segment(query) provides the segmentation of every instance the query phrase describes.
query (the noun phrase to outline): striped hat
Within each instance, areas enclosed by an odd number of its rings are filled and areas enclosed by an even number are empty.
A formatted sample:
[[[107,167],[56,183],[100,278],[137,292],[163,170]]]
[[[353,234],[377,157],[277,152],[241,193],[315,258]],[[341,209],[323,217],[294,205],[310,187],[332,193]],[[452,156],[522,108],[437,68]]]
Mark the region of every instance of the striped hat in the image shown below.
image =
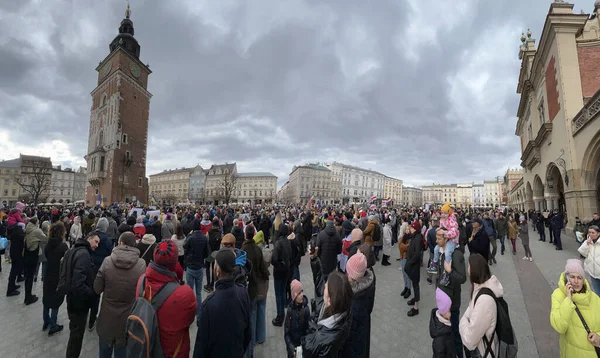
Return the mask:
[[[178,250],[175,244],[172,240],[168,239],[160,242],[156,247],[154,254],[154,262],[158,265],[162,266],[174,272],[178,261]]]

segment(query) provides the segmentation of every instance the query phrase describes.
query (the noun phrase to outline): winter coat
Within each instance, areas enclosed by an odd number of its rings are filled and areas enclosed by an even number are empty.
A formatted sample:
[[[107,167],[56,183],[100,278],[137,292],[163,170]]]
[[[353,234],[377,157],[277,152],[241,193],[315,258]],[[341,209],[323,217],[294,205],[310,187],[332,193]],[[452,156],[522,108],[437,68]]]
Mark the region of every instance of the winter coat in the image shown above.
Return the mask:
[[[279,280],[287,280],[290,273],[291,264],[292,256],[292,250],[290,241],[287,238],[287,236],[280,236],[275,243],[271,259],[271,263],[273,266],[273,273],[274,279]]]
[[[95,222],[93,218],[91,218],[88,216],[86,216],[83,220],[82,229],[83,235],[84,237],[88,235],[93,229],[94,225]]]
[[[375,231],[375,225],[379,225],[379,222],[375,219],[367,221],[369,222],[366,228],[363,233],[365,243],[369,244],[371,247],[375,245],[374,237]]]
[[[233,217],[232,215],[228,213],[223,220],[223,231],[225,234],[230,233],[231,233],[233,226]]]
[[[410,242],[408,249],[407,256],[407,260],[404,268],[405,272],[411,280],[413,282],[420,282],[420,266],[421,254],[423,251],[423,239],[420,233],[416,232],[414,236]]]
[[[184,256],[186,267],[195,270],[200,269],[204,267],[205,260],[209,257],[210,249],[207,236],[202,235],[201,230],[195,230],[186,240],[183,246],[184,250]]]
[[[69,234],[70,240],[74,242],[75,241],[83,237],[83,234],[81,225],[78,219],[78,217],[76,217],[73,224],[72,225]]]
[[[292,250],[291,262],[291,266],[292,270],[295,267],[299,266],[301,261],[302,255],[301,256],[302,252],[301,246],[300,237],[295,234],[296,233],[291,233],[288,237]]]
[[[61,261],[68,248],[67,244],[62,241],[62,238],[50,238],[45,248],[46,264],[46,271],[43,283],[43,297],[42,301],[44,306],[54,309],[58,309],[62,305],[65,296],[57,293],[56,289],[58,285]]]
[[[519,225],[519,236],[523,245],[529,245],[529,226],[527,222],[526,222]]]
[[[25,231],[21,227],[22,224],[14,224],[7,227],[7,237],[10,242],[10,248],[9,252],[12,261],[18,260],[18,259],[23,257],[23,252],[25,244]]]
[[[147,265],[152,261],[153,257],[153,253],[156,246],[156,239],[151,236],[147,236],[139,241],[136,245],[136,247],[139,251],[139,257],[143,259]]]
[[[307,335],[301,338],[302,349],[304,358],[326,357],[331,358],[343,357],[342,350],[345,343],[349,335],[351,320],[350,313],[346,312],[334,315],[327,318],[323,318],[324,310],[323,300],[321,298],[320,303],[320,307],[316,308],[319,314],[317,319],[310,322]]]
[[[376,282],[375,276],[370,270],[366,270],[364,275],[359,281],[350,280],[350,284],[353,292],[350,333],[344,345],[343,354],[344,357],[357,357],[355,358],[369,357],[370,351],[371,325],[371,314],[373,310],[375,296]]]
[[[503,237],[507,235],[508,231],[508,222],[506,218],[499,218],[496,220],[496,224],[497,236],[499,237]]]
[[[69,313],[83,313],[88,311],[96,298],[96,295],[93,288],[95,272],[94,271],[94,264],[92,260],[92,251],[89,242],[85,239],[79,239],[72,248],[76,250],[73,254],[71,264],[73,268],[72,271],[71,286],[67,295],[67,308]]]
[[[252,239],[244,241],[241,250],[245,251],[247,256],[247,260],[251,262],[253,267],[248,284],[248,292],[250,300],[256,299],[266,299],[269,285],[269,274],[268,266],[264,261],[262,251]]]
[[[162,241],[163,237],[162,236],[162,225],[160,221],[156,221],[151,224],[152,231],[147,233],[152,233],[155,237],[157,242],[158,242]]]
[[[194,349],[193,358],[216,357],[243,357],[251,339],[250,315],[251,311],[251,306],[247,291],[244,287],[235,283],[233,279],[225,279],[216,281],[214,293],[210,295],[202,302],[200,310],[200,317]]]
[[[145,226],[141,223],[136,223],[133,228],[133,231],[137,239],[141,239],[146,234],[146,230]]]
[[[554,214],[551,219],[551,229],[556,230],[562,230],[564,227],[564,219],[562,214],[560,213],[556,214]]]
[[[184,244],[187,238],[186,236],[185,236],[180,239],[175,233],[173,236],[172,234],[171,240],[176,244],[178,251],[178,255],[179,257],[184,256],[185,252],[184,248]]]
[[[188,356],[186,353],[190,351],[190,339],[189,328],[195,319],[197,306],[195,294],[188,284],[183,284],[176,288],[157,311],[160,341],[165,357],[173,357],[176,351],[181,352],[182,356]],[[177,277],[176,273],[165,268],[151,263],[146,269],[145,275],[146,279],[145,283],[146,287],[143,292],[143,296],[148,299],[150,295],[157,292],[165,283],[173,281],[177,283]],[[138,297],[139,287],[141,280],[141,276],[137,283],[136,292],[136,298]]]
[[[33,251],[37,251],[39,255],[40,245],[44,244],[49,240],[39,227],[31,222],[29,222],[26,227],[25,234],[25,249],[30,252]]]
[[[18,209],[14,208],[9,212],[7,220],[7,225],[10,226],[14,225],[18,223],[24,223],[24,221],[22,217],[22,211]]]
[[[490,249],[489,250],[490,244],[490,239],[484,228],[485,227],[480,227],[478,231],[475,234],[474,238],[468,242],[468,246],[470,254],[474,254],[476,253],[481,255],[487,260],[489,259]]]
[[[324,276],[328,274],[334,271],[337,265],[337,257],[342,251],[342,241],[338,232],[337,232],[333,224],[328,224],[325,229],[320,232],[317,238],[318,256],[320,259]]]
[[[459,310],[461,303],[461,286],[467,281],[467,271],[463,252],[464,248],[460,247],[456,247],[452,254],[451,263],[450,282],[446,285],[440,285],[440,281],[442,277],[442,274],[445,269],[443,264],[438,265],[438,274],[436,280],[436,286],[450,297],[452,303],[451,310]],[[446,255],[440,247],[440,253],[439,262],[441,263],[445,262]]]
[[[578,249],[579,253],[585,257],[584,266],[586,272],[593,278],[600,279],[600,239],[593,243],[589,245],[588,244],[586,239]]]
[[[519,230],[519,226],[517,222],[515,221],[509,221],[508,224],[508,238],[513,240],[517,238]]]
[[[161,231],[161,237],[162,239],[166,239],[171,238],[171,237],[175,232],[175,230],[174,225],[172,220],[164,220],[166,221],[162,224]]]
[[[383,240],[381,240],[383,244],[383,254],[388,256],[391,255],[392,241],[392,229],[390,225],[391,224],[389,224],[384,225],[382,236],[383,234]]]
[[[201,224],[201,230],[203,235],[207,236],[209,231],[212,227],[212,222],[207,219],[202,219]]]
[[[125,221],[118,226],[118,237],[125,232],[134,232],[133,227],[134,226],[128,225]]]
[[[109,216],[107,218],[109,225],[108,229],[106,233],[109,238],[113,241],[114,241],[118,240],[120,236],[117,223],[113,217]]]
[[[409,234],[404,234],[406,235],[402,238],[401,238],[398,245],[399,247],[400,255],[400,259],[406,259],[408,254],[408,248],[412,239],[412,237],[405,237],[407,235],[411,235]]]
[[[102,294],[102,303],[97,322],[96,330],[99,337],[99,341],[106,344],[111,344],[114,340],[117,347],[125,346],[127,333],[125,329],[127,318],[135,301],[136,296],[135,287],[139,278],[146,271],[146,264],[139,256],[139,249],[119,244],[103,262],[94,281],[94,289],[97,295]]]
[[[467,309],[461,318],[459,324],[459,329],[463,344],[468,350],[472,351],[476,349],[483,355],[486,349],[483,339],[484,333],[489,341],[494,333],[492,345],[495,353],[498,346],[497,336],[494,334],[496,328],[497,318],[497,311],[496,302],[493,297],[486,295],[481,295],[477,300],[477,305],[474,302],[481,288],[489,288],[495,295],[497,299],[503,296],[503,288],[500,282],[495,275],[490,276],[492,277],[482,284],[474,284],[472,296]]]
[[[113,248],[113,243],[104,232],[96,230],[92,233],[97,234],[100,239],[98,246],[92,253],[92,257],[95,267],[96,272],[100,267],[104,259],[110,255]]]
[[[456,357],[455,351],[454,338],[450,321],[438,314],[438,308],[432,308],[429,325],[430,337],[433,339],[432,344],[433,358],[452,358]]]
[[[193,229],[193,223],[194,219],[193,215],[190,214],[186,219],[182,221],[183,231],[184,235],[189,235]]]
[[[600,303],[600,299],[591,289],[587,281],[584,282],[585,292],[572,294],[573,302],[567,297],[565,276],[562,272],[557,287],[552,294],[552,301],[550,319],[551,326],[560,334],[560,358],[567,358],[575,357],[580,358],[597,358],[594,347],[587,339],[587,333],[580,319],[575,310],[576,304],[579,309],[591,332],[600,332]]]
[[[242,228],[238,226],[236,226],[232,228],[231,233],[235,236],[236,240],[236,242],[235,247],[239,249],[241,248],[244,242],[244,233]]]
[[[306,335],[310,321],[310,310],[308,306],[308,298],[303,294],[303,300],[301,304],[296,303],[295,301],[290,304],[287,311],[284,323],[284,338],[288,354],[288,358],[294,358],[295,348],[301,345],[301,338]]]

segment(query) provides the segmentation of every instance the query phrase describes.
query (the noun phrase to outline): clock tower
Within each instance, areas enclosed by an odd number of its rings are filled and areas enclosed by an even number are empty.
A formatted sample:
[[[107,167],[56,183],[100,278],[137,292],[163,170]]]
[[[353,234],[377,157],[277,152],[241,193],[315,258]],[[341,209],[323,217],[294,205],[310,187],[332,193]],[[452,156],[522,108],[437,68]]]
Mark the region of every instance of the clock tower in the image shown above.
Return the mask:
[[[92,206],[99,204],[107,206],[115,202],[139,200],[145,202],[148,197],[148,182],[146,176],[146,163],[150,100],[152,96],[147,90],[148,77],[151,73],[149,67],[140,61],[140,46],[134,36],[134,27],[130,18],[131,12],[128,4],[124,19],[121,22],[118,34],[109,45],[110,53],[97,65],[98,77],[98,86],[91,92],[92,100],[87,154],[85,158],[87,162],[87,175],[86,204]]]

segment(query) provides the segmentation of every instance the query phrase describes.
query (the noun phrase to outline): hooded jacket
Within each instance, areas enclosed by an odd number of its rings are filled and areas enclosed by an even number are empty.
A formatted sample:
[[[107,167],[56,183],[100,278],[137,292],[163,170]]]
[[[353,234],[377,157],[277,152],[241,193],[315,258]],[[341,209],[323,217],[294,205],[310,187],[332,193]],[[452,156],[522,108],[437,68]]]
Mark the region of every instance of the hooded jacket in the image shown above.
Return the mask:
[[[186,240],[183,245],[184,251],[184,257],[185,263],[187,268],[194,270],[204,268],[204,264],[210,253],[210,249],[207,237],[203,235],[200,230],[194,230],[190,236]]]
[[[319,313],[316,323],[311,321],[307,335],[301,338],[301,342],[303,353],[303,357],[311,357],[309,358],[324,357],[335,358],[340,357],[344,344],[348,337],[350,329],[351,318],[348,312],[333,315],[327,318],[323,319],[324,309],[323,300],[319,301],[320,306],[317,310]]]
[[[174,225],[172,220],[165,220],[165,221],[162,225],[161,230],[163,240],[164,239],[170,239],[175,232]]]
[[[110,255],[113,248],[113,242],[109,238],[106,232],[108,229],[109,224],[106,218],[99,218],[96,229],[93,233],[97,234],[100,239],[98,246],[93,252],[92,256],[96,271],[98,270],[102,264],[103,260]]]
[[[118,230],[118,226],[116,221],[112,216],[108,216],[107,218],[109,225],[107,232],[106,232],[108,237],[113,241],[115,241],[119,239],[120,235]]]
[[[48,240],[48,239],[37,225],[31,222],[29,222],[26,227],[25,232],[25,249],[30,252],[33,251],[40,251],[40,245],[45,244]]]
[[[60,268],[60,264],[63,257],[68,248],[67,244],[62,241],[62,238],[50,238],[45,248],[45,254],[47,262],[46,265],[46,271],[43,283],[43,297],[42,301],[44,306],[54,309],[58,309],[62,304],[64,300],[64,296],[56,292],[56,289],[58,285]]]
[[[249,278],[252,272],[252,264],[248,259],[247,261],[247,256],[246,252],[239,249],[234,249],[235,255],[236,255],[236,259],[233,276],[234,278],[234,282],[237,284],[247,288],[248,284]]]
[[[439,314],[437,308],[432,308],[429,325],[430,337],[433,339],[432,344],[433,358],[452,358],[456,357],[453,333],[450,320],[446,319]]]
[[[280,235],[277,239],[275,243],[271,259],[271,263],[273,266],[273,273],[274,279],[279,280],[287,280],[290,273],[292,254],[291,244],[287,237],[288,232],[279,232]]]
[[[375,218],[368,221],[368,224],[363,233],[365,243],[369,244],[369,246],[374,246],[375,244],[374,238],[375,230],[375,225],[379,225],[379,221]]]
[[[22,211],[18,209],[14,208],[9,212],[7,222],[8,227],[18,223],[24,223],[24,221],[22,217]]]
[[[201,230],[203,235],[207,236],[209,231],[212,227],[212,225],[211,221],[205,218],[203,218],[201,222]]]
[[[586,272],[593,278],[600,279],[600,239],[593,243],[589,245],[585,239],[578,250],[580,254],[585,257],[584,266]]]
[[[323,275],[328,275],[337,267],[337,257],[342,251],[342,241],[339,234],[332,223],[328,223],[323,231],[320,232],[317,238],[318,256],[320,258],[323,272]]]
[[[114,248],[110,256],[103,261],[94,282],[94,289],[97,295],[102,294],[102,302],[96,329],[100,342],[110,345],[114,339],[116,347],[123,347],[126,342],[126,333],[125,329],[127,318],[135,301],[136,293],[134,289],[140,276],[145,272],[146,264],[139,256],[139,250],[134,247],[121,245]]]
[[[580,358],[588,358],[597,357],[594,347],[587,339],[587,333],[579,317],[575,311],[576,304],[589,327],[592,332],[600,332],[600,303],[600,299],[591,289],[587,281],[584,282],[585,292],[572,294],[572,302],[567,296],[566,289],[565,274],[561,273],[557,288],[553,291],[550,319],[551,326],[560,334],[560,358],[567,358],[575,357]]]
[[[485,287],[490,289],[497,298],[503,297],[503,288],[500,282],[493,274],[490,279],[481,284],[474,284],[472,297],[466,310],[460,320],[459,327],[460,335],[464,346],[469,350],[473,350],[478,349],[482,355],[485,351],[485,345],[483,341],[484,333],[489,341],[496,330],[497,316],[497,311],[496,302],[493,297],[486,295],[481,295],[478,299],[475,305],[475,300],[481,288]],[[497,337],[495,334],[492,343],[494,352],[496,352],[498,347],[498,342]]]
[[[87,312],[95,299],[95,295],[93,287],[94,283],[94,265],[92,259],[93,252],[89,243],[86,239],[80,239],[75,244],[73,248],[74,250],[71,263],[73,268],[72,271],[71,286],[67,295],[67,308],[69,312],[76,313],[80,313]]]
[[[248,287],[248,292],[250,300],[257,299],[266,299],[269,283],[268,283],[270,272],[269,274],[268,266],[263,257],[262,251],[251,238],[244,242],[241,249],[246,252],[246,257],[252,264],[252,270],[249,278]]]
[[[69,234],[71,241],[75,241],[83,237],[83,234],[79,216],[75,216]]]
[[[239,249],[241,249],[242,245],[244,242],[244,233],[242,228],[238,226],[233,226],[231,232],[235,237],[236,238],[236,242],[235,247]]]
[[[369,357],[370,349],[371,327],[371,314],[373,310],[375,296],[376,282],[375,276],[371,270],[366,270],[364,275],[359,281],[349,280],[353,293],[350,333],[344,345],[343,356],[360,358],[365,357]]]
[[[284,323],[284,338],[286,345],[288,356],[288,358],[294,358],[295,348],[301,345],[301,338],[306,335],[310,321],[310,310],[308,306],[308,298],[303,294],[303,301],[299,304],[294,301],[290,303],[289,307],[288,307]]]
[[[146,233],[146,229],[143,223],[136,223],[133,228],[133,231],[136,237],[136,238],[141,239]]]

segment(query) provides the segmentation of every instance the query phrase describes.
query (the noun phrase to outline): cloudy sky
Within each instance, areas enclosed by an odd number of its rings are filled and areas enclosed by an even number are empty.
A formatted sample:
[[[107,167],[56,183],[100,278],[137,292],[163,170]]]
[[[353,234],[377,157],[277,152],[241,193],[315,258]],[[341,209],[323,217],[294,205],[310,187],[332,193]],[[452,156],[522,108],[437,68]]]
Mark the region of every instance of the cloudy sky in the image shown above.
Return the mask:
[[[153,69],[148,88],[152,94],[147,171],[149,175],[167,168],[237,161],[239,171],[270,171],[279,177],[279,185],[284,183],[293,165],[312,161],[329,162],[334,160],[376,170],[414,185],[479,181],[503,174],[507,167],[519,166],[520,151],[518,138],[514,136],[515,116],[519,98],[515,92],[520,64],[517,57],[520,33],[530,27],[537,39],[551,0],[378,0],[373,2],[342,0],[266,0],[252,1],[224,0],[130,1],[136,37],[141,45],[141,60]],[[0,0],[0,159],[12,159],[21,153],[50,155],[55,163],[77,167],[85,164],[92,89],[96,86],[96,65],[109,53],[108,45],[115,36],[127,3],[123,0],[46,0],[28,1]],[[574,10],[592,11],[593,0],[576,0]]]

